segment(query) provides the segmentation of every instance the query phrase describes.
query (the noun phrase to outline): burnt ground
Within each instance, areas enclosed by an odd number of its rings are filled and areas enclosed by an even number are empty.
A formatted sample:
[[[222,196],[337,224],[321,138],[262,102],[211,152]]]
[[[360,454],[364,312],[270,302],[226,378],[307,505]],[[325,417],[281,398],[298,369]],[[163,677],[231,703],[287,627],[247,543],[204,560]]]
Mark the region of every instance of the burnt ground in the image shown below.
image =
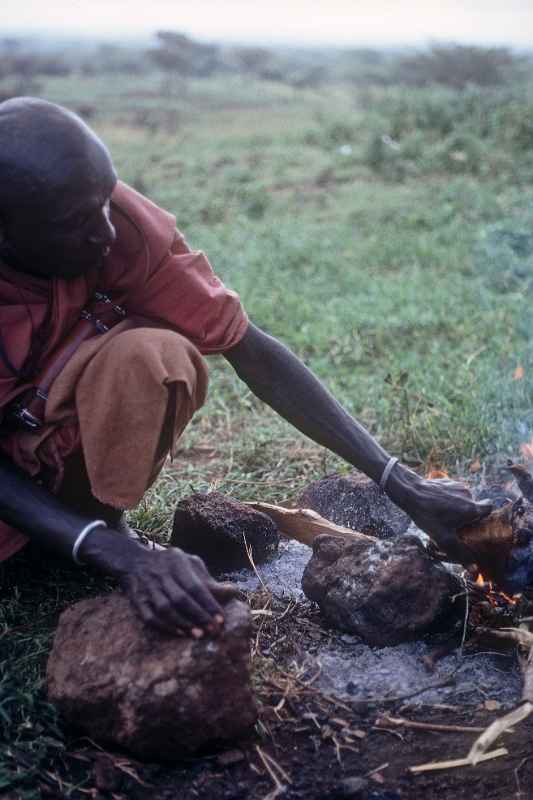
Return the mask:
[[[370,800],[393,800],[397,798],[431,798],[471,799],[473,793],[487,800],[533,797],[533,755],[531,751],[533,723],[525,724],[507,737],[511,755],[486,762],[475,768],[467,767],[417,776],[409,775],[408,766],[466,756],[475,734],[416,731],[379,731],[374,726],[375,714],[362,715],[343,707],[336,710],[339,716],[333,717],[319,701],[307,700],[298,703],[291,702],[289,713],[283,721],[272,719],[272,707],[262,709],[263,735],[258,735],[227,750],[172,767],[150,765],[142,766],[116,754],[108,758],[93,748],[79,747],[64,756],[60,765],[43,775],[42,794],[47,797],[81,796],[145,799],[197,798],[203,800],[240,800],[273,797],[274,781],[267,772],[261,759],[260,751],[285,788],[280,797],[295,799],[358,797]],[[487,712],[422,708],[409,714],[409,718],[434,723],[484,726],[495,716]],[[342,789],[342,781],[355,776],[363,777],[366,785],[360,794],[346,794]],[[358,732],[354,744],[336,746],[348,725]],[[71,794],[61,792],[61,781],[66,790],[77,784],[80,788]]]
[[[34,771],[26,753],[12,748],[11,758],[20,768],[21,788],[35,787],[35,797],[152,800],[196,798],[214,800],[324,798],[356,797],[371,800],[393,800],[397,798],[430,798],[471,799],[473,792],[486,800],[533,799],[533,721],[527,721],[503,736],[496,746],[506,746],[510,754],[476,766],[458,768],[414,776],[408,768],[425,763],[466,757],[477,732],[444,732],[406,729],[382,730],[375,723],[383,714],[433,724],[485,727],[503,712],[496,702],[473,707],[446,705],[406,705],[406,698],[386,698],[370,703],[339,700],[314,687],[316,676],[302,668],[302,653],[315,652],[322,642],[332,635],[322,624],[317,611],[311,604],[283,600],[263,591],[249,595],[255,618],[255,637],[253,643],[254,682],[259,702],[259,723],[247,739],[219,749],[215,748],[198,758],[169,765],[141,764],[118,752],[108,753],[87,740],[67,739],[66,747]],[[342,781],[357,777],[363,780],[361,792],[348,794]],[[14,799],[23,796],[14,788],[3,794],[0,787],[0,797]]]

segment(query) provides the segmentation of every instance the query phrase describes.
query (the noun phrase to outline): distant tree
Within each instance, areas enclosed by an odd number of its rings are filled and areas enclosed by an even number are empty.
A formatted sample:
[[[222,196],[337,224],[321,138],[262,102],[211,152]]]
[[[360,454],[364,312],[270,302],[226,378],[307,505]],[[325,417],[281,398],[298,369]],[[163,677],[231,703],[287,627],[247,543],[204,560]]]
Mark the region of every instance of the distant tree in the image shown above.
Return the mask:
[[[4,38],[0,40],[0,78],[12,77],[16,79],[29,79],[39,75],[54,76],[61,76],[70,74],[72,67],[61,53],[43,55],[26,49],[18,39]]]
[[[0,53],[13,53],[21,49],[22,45],[21,41],[15,38],[9,37],[5,37],[0,40]]]
[[[288,81],[294,88],[316,88],[325,82],[328,76],[328,72],[325,66],[321,65],[317,65],[299,70],[289,76]]]
[[[481,86],[499,85],[505,82],[509,69],[517,64],[518,60],[508,48],[481,47],[452,44],[435,44],[426,51],[404,56],[397,61],[396,68],[397,81],[410,85],[420,86],[438,83],[460,89],[471,83]]]
[[[383,63],[385,60],[385,54],[381,51],[369,48],[355,48],[347,51],[345,55],[362,64],[374,66]]]
[[[240,47],[235,50],[235,56],[238,64],[243,71],[250,72],[260,76],[266,70],[270,68],[272,59],[272,54],[268,49],[259,47]]]
[[[86,58],[80,65],[82,74],[89,75],[99,73],[134,74],[140,74],[148,70],[152,66],[147,62],[146,55],[144,51],[109,43],[99,44],[95,57],[92,53],[90,58]]]
[[[158,47],[148,51],[148,55],[158,67],[169,73],[174,73],[182,77],[205,77],[210,75],[216,70],[219,63],[219,48],[215,45],[200,43],[181,33],[169,31],[160,31],[156,34],[158,41]]]

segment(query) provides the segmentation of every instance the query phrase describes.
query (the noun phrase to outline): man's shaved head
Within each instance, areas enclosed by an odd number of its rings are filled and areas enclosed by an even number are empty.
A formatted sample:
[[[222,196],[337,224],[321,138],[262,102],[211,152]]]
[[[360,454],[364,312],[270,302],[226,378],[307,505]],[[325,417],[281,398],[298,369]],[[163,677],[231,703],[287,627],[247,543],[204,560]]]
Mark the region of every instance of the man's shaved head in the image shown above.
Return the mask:
[[[6,213],[18,201],[25,204],[31,201],[35,192],[41,193],[60,188],[68,179],[69,172],[80,159],[89,164],[110,160],[106,147],[80,118],[65,108],[40,99],[23,97],[12,99],[0,104],[0,174],[2,178],[0,185],[0,213]]]
[[[100,252],[112,243],[109,222],[106,239],[105,225],[97,216],[107,202],[117,180],[107,148],[90,128],[77,116],[65,108],[40,99],[21,97],[0,103],[0,256],[30,272],[47,276],[74,277],[92,262],[98,261],[98,246]],[[95,215],[90,226],[78,224],[84,214],[88,218]],[[75,220],[77,209],[82,215]]]

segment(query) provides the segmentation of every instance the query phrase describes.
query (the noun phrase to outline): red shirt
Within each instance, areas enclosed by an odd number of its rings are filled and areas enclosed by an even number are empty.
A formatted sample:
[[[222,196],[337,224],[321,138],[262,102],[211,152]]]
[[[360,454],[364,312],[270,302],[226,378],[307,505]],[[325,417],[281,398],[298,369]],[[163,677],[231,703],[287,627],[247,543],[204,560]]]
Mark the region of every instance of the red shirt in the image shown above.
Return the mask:
[[[204,354],[222,353],[237,344],[246,332],[248,321],[237,294],[224,286],[214,273],[205,255],[189,249],[182,234],[176,230],[175,218],[129,187],[119,181],[112,197],[112,220],[117,232],[117,238],[102,270],[93,270],[71,281],[57,279],[45,280],[22,274],[0,263],[0,333],[9,364],[0,357],[0,421],[5,404],[30,385],[21,381],[8,364],[20,370],[38,339],[41,343],[38,364],[43,364],[79,318],[80,313],[96,289],[103,291],[116,303],[125,307],[129,316],[142,316],[160,322],[185,336]],[[27,541],[26,537],[0,522],[0,561],[10,556]],[[18,450],[13,435],[5,437],[0,434],[0,446],[16,463]]]

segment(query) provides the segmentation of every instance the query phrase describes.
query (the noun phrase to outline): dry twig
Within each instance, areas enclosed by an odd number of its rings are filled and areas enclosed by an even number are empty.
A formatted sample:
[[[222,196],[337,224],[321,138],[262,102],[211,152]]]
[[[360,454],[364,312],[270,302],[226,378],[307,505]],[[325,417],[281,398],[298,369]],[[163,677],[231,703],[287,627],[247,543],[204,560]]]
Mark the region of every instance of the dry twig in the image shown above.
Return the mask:
[[[440,762],[433,762],[413,767],[409,767],[409,771],[413,774],[418,774],[426,772],[463,767],[464,766],[473,766],[475,765],[469,757],[465,758]],[[477,763],[494,759],[508,754],[508,750],[502,747],[496,750],[486,753],[479,758]]]
[[[285,792],[288,785],[292,784],[290,778],[280,765],[270,756],[266,753],[256,744],[256,750],[266,770],[274,784],[274,789],[263,800],[273,800]],[[284,784],[280,779],[280,777],[286,782]]]
[[[502,628],[496,629],[490,628],[478,627],[476,632],[496,638],[513,642],[528,647],[533,647],[533,634],[526,630],[519,628]]]
[[[468,756],[474,764],[480,761],[487,750],[497,739],[503,731],[527,719],[533,712],[533,634],[529,631],[526,623],[522,622],[519,628],[508,628],[496,631],[490,629],[490,633],[498,638],[514,641],[520,646],[529,648],[528,656],[521,658],[521,665],[524,681],[522,696],[522,704],[511,712],[496,720],[490,725],[474,743]]]
[[[481,727],[450,725],[413,721],[405,718],[394,718],[387,715],[383,715],[375,720],[374,727],[379,728],[395,728],[399,727],[438,732],[483,732],[485,729]]]
[[[367,702],[376,705],[393,704],[397,702],[413,698],[429,690],[447,686],[454,682],[454,676],[458,669],[458,666],[456,669],[440,680],[426,685],[425,686],[411,692],[405,694],[392,697],[380,698],[370,698]]]
[[[482,734],[474,743],[467,757],[474,765],[484,759],[484,755],[489,747],[494,743],[503,732],[524,720],[533,712],[533,704],[527,702],[505,715],[495,720]]]

